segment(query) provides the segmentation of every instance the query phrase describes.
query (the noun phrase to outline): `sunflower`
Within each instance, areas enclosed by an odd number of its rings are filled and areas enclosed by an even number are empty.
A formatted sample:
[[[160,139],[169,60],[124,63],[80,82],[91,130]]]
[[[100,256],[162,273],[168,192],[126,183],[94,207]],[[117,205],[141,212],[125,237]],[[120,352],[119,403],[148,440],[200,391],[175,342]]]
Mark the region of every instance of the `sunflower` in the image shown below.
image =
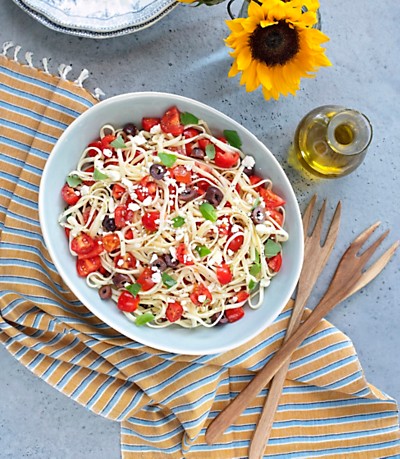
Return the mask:
[[[234,50],[229,54],[235,59],[227,76],[232,77],[242,71],[240,84],[245,85],[246,91],[250,92],[256,90],[261,84],[263,94],[266,100],[271,98],[278,99],[281,93],[286,96],[290,93],[294,95],[300,86],[300,78],[305,77],[315,77],[312,72],[316,72],[320,66],[331,66],[330,60],[324,55],[325,49],[320,45],[329,40],[322,32],[311,27],[317,22],[317,14],[318,2],[314,0],[294,0],[290,1],[276,0],[264,0],[261,4],[250,0],[247,18],[240,18],[226,21],[231,33],[225,41],[227,46]]]

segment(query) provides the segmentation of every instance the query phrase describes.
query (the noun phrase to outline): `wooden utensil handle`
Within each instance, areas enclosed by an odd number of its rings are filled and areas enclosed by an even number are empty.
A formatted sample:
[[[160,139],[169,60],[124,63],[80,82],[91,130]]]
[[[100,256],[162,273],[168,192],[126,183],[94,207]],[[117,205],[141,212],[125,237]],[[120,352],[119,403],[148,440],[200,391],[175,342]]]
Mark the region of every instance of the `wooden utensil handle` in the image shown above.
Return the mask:
[[[232,424],[251,402],[270,381],[298,347],[323,318],[337,303],[336,299],[328,296],[322,300],[306,320],[299,327],[293,334],[282,346],[271,359],[255,376],[251,381],[227,407],[212,421],[207,430],[205,437],[208,444],[213,444],[226,429]]]

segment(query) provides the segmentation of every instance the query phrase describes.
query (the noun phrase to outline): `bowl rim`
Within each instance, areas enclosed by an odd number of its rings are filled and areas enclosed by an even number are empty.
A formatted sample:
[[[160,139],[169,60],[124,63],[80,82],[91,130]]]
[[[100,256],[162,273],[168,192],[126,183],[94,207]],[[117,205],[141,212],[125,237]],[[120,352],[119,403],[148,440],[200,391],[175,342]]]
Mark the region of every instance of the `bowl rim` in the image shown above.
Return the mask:
[[[86,302],[80,289],[73,282],[69,282],[69,276],[64,268],[62,263],[58,256],[46,225],[45,209],[44,200],[47,192],[46,179],[54,161],[56,161],[56,155],[50,154],[44,167],[40,183],[38,205],[39,221],[45,244],[56,270],[68,287],[81,303],[93,314],[107,325],[121,334],[128,339],[155,349],[181,355],[195,355],[193,356],[220,354],[235,349],[248,342],[261,333],[272,324],[287,304],[298,282],[302,266],[304,254],[304,238],[301,214],[297,199],[292,186],[283,168],[270,150],[248,129],[224,113],[204,103],[191,98],[166,92],[150,91],[122,93],[101,101],[88,109],[77,117],[66,128],[52,148],[52,153],[67,137],[76,124],[82,123],[96,112],[127,98],[153,98],[166,97],[175,100],[172,104],[179,105],[179,101],[192,104],[201,108],[228,122],[234,128],[246,131],[247,135],[267,153],[270,159],[280,171],[283,179],[294,204],[295,218],[300,222],[298,230],[299,234],[298,255],[294,269],[294,274],[291,282],[287,287],[286,293],[282,300],[282,306],[265,321],[260,321],[260,326],[254,328],[252,332],[243,337],[236,340],[234,345],[220,345],[211,350],[202,350],[197,352],[190,350],[183,352],[174,345],[165,344],[159,345],[150,339],[128,336],[125,329],[114,323],[101,311],[96,310],[96,307]]]

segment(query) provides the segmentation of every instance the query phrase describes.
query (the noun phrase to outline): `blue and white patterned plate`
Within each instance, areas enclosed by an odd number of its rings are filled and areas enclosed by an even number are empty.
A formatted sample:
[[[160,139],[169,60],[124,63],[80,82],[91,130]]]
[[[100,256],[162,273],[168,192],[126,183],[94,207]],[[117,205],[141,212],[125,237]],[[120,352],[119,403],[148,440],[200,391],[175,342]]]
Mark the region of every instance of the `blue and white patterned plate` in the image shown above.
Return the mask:
[[[12,0],[26,12],[46,26],[57,31],[74,35],[93,38],[109,38],[139,31],[154,24],[178,5],[177,0]]]

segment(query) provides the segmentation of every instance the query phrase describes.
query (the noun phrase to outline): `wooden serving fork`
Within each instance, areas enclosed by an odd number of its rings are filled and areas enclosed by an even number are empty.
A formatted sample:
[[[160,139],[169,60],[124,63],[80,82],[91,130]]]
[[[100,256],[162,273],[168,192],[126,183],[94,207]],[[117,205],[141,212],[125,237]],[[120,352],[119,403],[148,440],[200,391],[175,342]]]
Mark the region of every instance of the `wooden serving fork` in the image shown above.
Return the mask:
[[[311,218],[317,197],[315,194],[306,209],[303,216],[304,242],[304,260],[301,273],[299,278],[296,296],[290,320],[285,337],[285,342],[300,324],[304,308],[318,278],[325,266],[333,249],[338,234],[340,221],[341,207],[340,201],[337,206],[324,242],[325,243],[321,243],[321,235],[325,210],[326,206],[326,201],[324,201],[312,232],[308,234]],[[249,459],[260,459],[262,456],[271,431],[276,410],[277,410],[291,360],[287,360],[282,367],[277,373],[271,382],[266,400],[249,448]]]
[[[213,444],[218,437],[231,425],[263,388],[268,384],[297,348],[326,315],[338,304],[358,290],[366,285],[378,275],[390,260],[399,245],[399,241],[395,242],[374,264],[365,270],[366,264],[387,235],[388,230],[374,242],[362,254],[358,255],[363,245],[381,222],[377,222],[368,228],[352,242],[342,257],[329,286],[323,297],[310,315],[281,347],[274,356],[257,374],[241,393],[212,421],[207,430],[205,437],[208,444]]]

